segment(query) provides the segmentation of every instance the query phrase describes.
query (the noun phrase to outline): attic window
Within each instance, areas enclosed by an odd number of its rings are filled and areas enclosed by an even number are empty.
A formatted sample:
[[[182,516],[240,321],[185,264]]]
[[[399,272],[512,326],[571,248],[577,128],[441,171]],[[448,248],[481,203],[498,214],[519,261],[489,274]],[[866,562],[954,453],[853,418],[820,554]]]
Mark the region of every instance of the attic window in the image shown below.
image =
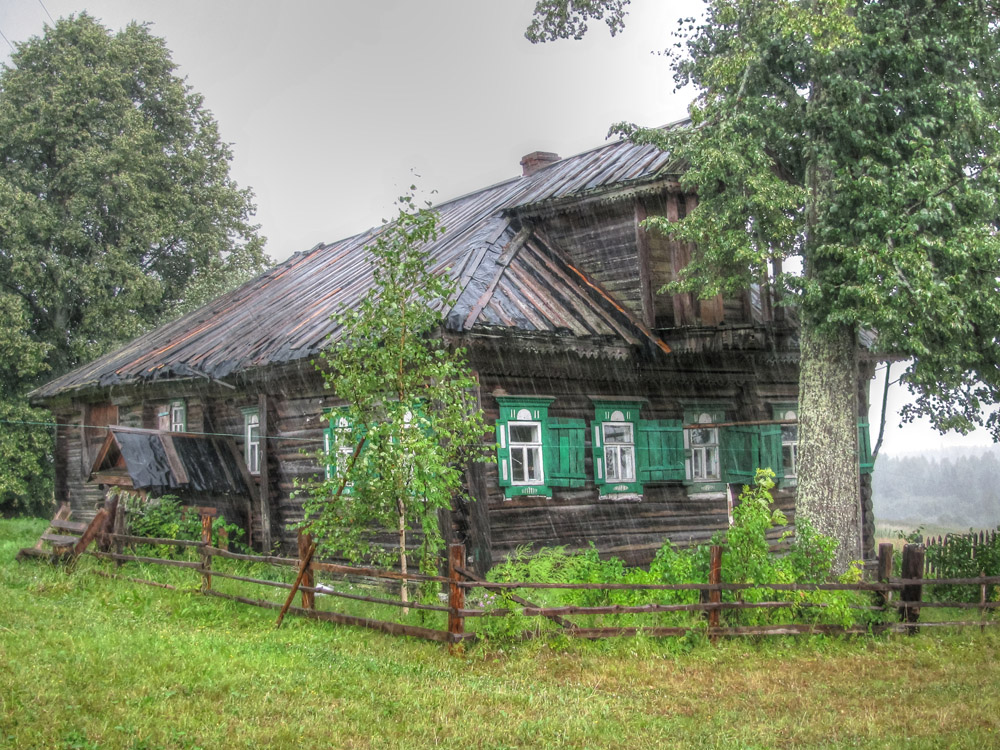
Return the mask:
[[[169,402],[157,411],[157,427],[160,431],[179,432],[187,432],[186,415],[186,402],[181,399],[177,399]]]

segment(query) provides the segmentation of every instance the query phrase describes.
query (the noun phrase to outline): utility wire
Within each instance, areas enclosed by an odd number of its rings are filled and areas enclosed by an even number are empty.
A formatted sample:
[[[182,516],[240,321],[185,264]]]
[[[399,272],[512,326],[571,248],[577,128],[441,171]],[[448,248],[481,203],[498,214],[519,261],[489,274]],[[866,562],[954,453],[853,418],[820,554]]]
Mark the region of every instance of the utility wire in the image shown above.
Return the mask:
[[[55,22],[55,21],[42,1],[43,0],[38,0],[39,4],[45,12],[49,19],[52,23],[54,26]]]
[[[13,44],[10,41],[2,31],[1,29],[0,31],[0,35],[9,46],[12,52],[16,51]]]
[[[122,425],[91,425],[71,423],[62,423],[20,420],[6,420],[0,419],[0,424],[27,426],[65,427],[76,428],[80,427],[88,429],[106,429],[110,427],[116,427]],[[282,436],[261,435],[261,437],[271,440],[292,441],[315,443],[321,443],[323,439]],[[245,438],[244,434],[205,432],[194,432],[186,429],[181,435],[214,436],[240,438]]]

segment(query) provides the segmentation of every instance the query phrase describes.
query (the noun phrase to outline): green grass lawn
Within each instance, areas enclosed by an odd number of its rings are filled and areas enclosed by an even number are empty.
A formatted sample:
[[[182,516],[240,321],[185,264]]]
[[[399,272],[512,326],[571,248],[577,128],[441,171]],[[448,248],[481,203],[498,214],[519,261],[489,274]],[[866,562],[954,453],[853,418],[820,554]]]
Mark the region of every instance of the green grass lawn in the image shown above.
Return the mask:
[[[455,657],[440,645],[292,617],[276,632],[275,613],[196,594],[197,575],[176,570],[176,581],[189,581],[188,589],[172,591],[98,577],[103,564],[84,558],[72,573],[37,562],[14,563],[16,549],[33,541],[45,522],[0,520],[0,748],[400,748],[917,747],[991,748],[1000,745],[1000,636],[996,629],[932,632],[909,638],[733,640],[713,647],[701,641],[618,640],[599,643],[533,643],[504,650],[480,644]]]

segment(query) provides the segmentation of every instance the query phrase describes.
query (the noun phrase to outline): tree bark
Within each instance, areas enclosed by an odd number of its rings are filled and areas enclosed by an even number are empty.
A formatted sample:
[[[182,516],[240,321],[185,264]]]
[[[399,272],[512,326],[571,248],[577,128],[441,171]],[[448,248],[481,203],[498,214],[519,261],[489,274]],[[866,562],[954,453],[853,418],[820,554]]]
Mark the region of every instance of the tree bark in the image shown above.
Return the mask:
[[[405,576],[408,571],[406,553],[406,527],[405,506],[404,502],[401,498],[397,500],[398,522],[398,539],[400,559],[400,565],[401,573]],[[400,581],[400,589],[401,601],[405,603],[408,602],[408,591],[407,586],[408,582],[405,578]],[[409,611],[408,607],[404,607],[402,611],[403,616],[407,615]]]
[[[799,472],[796,508],[796,518],[807,517],[820,532],[838,540],[834,570],[842,573],[851,561],[862,558],[862,525],[858,454],[857,420],[858,408],[857,388],[858,370],[856,344],[853,329],[846,327],[817,329],[803,316],[800,345],[799,448]]]

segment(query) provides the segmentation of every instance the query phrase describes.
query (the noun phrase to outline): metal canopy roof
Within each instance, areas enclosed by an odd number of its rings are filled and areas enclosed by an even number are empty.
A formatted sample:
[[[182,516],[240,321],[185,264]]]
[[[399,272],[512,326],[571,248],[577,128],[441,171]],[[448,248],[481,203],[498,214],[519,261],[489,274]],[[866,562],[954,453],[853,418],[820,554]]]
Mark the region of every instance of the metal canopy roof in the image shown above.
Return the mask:
[[[117,426],[111,426],[88,477],[88,481],[162,493],[184,491],[253,498],[253,481],[248,475],[237,446],[231,437],[169,432]]]

